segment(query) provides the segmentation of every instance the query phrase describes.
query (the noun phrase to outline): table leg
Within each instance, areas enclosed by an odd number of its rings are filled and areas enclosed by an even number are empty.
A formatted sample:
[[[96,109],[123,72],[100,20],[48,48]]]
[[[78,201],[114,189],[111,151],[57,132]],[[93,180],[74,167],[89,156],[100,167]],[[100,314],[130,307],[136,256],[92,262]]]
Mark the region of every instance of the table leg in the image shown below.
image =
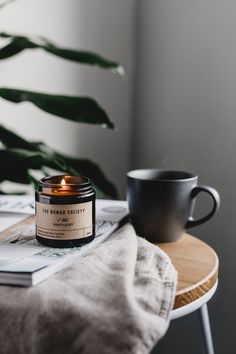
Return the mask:
[[[204,341],[205,349],[206,354],[214,354],[214,350],[212,337],[210,323],[209,319],[208,310],[207,304],[204,304],[198,311],[200,320],[202,333]]]

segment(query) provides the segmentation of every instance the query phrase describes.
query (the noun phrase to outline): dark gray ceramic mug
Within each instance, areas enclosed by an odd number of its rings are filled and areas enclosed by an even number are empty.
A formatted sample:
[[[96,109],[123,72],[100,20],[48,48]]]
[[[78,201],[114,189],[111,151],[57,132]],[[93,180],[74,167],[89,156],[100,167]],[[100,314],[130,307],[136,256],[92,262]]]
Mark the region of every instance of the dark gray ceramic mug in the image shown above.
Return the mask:
[[[188,172],[157,169],[143,169],[127,172],[128,182],[127,197],[130,213],[131,220],[138,235],[143,237],[153,243],[166,242],[170,242],[178,240],[182,235],[184,230],[194,226],[202,224],[211,218],[219,208],[220,204],[220,197],[218,193],[214,188],[207,186],[201,186],[197,184],[198,180],[198,176]],[[201,192],[205,192],[210,195],[213,201],[213,206],[210,212],[205,216],[197,220],[192,217],[194,208],[195,198]]]

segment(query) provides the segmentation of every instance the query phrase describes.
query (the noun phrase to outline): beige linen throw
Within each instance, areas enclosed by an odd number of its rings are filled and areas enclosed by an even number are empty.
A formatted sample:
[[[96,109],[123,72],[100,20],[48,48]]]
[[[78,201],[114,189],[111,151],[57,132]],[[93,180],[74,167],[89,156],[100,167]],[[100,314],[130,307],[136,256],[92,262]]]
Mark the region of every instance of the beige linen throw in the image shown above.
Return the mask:
[[[137,237],[131,225],[127,224],[119,230],[104,243],[83,258],[78,259],[72,266],[49,278],[37,286],[30,288],[0,286],[0,354],[7,354],[42,354],[148,354],[155,344],[166,332],[169,322],[169,316],[172,306],[175,292],[176,278],[176,272],[167,256],[159,249],[141,238]]]

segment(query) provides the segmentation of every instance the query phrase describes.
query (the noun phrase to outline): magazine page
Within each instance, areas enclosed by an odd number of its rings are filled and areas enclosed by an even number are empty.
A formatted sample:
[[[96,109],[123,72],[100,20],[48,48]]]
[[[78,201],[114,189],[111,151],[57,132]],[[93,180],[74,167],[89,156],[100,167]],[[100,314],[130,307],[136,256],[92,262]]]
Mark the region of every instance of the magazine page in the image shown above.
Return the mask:
[[[118,201],[97,200],[96,205],[96,236],[94,240],[88,244],[74,248],[55,248],[47,247],[39,243],[35,237],[35,224],[33,215],[15,226],[0,234],[0,280],[3,273],[9,277],[11,277],[11,272],[16,277],[17,274],[24,278],[29,274],[40,270],[46,267],[58,265],[61,270],[60,265],[67,259],[76,257],[86,253],[97,245],[105,240],[117,226],[119,221],[128,214],[127,206],[126,202]]]
[[[22,195],[1,195],[0,198],[0,213],[12,213],[25,214],[34,215],[35,211],[34,206],[35,206],[34,197],[30,195],[20,196]]]

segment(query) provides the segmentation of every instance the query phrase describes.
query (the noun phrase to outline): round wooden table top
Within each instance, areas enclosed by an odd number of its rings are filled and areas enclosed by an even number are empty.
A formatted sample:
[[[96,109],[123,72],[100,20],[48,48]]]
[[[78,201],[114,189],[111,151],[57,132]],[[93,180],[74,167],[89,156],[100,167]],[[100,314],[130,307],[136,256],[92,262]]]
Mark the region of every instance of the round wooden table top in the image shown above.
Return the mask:
[[[209,245],[193,236],[186,234],[184,234],[182,238],[175,242],[157,244],[170,258],[174,266],[178,273],[178,280],[175,300],[174,309],[184,306],[196,300],[208,292],[215,284],[218,278],[218,258],[214,250]]]

